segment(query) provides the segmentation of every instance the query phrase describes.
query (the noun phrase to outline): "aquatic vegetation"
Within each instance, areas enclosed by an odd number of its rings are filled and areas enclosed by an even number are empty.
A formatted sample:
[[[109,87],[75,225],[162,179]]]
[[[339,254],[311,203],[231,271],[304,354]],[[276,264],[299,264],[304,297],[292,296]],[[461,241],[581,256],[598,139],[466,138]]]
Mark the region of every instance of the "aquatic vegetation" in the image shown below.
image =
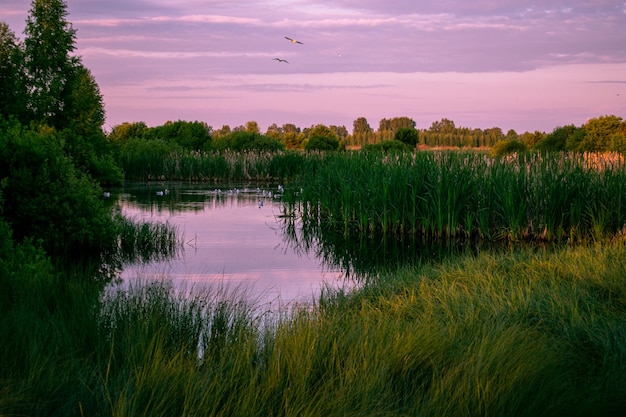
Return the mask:
[[[626,225],[626,165],[623,158],[588,154],[517,154],[498,159],[474,152],[445,152],[394,153],[390,155],[359,153],[334,154],[326,156],[311,173],[303,172],[301,179],[305,190],[302,211],[304,221],[331,223],[338,229],[367,231],[378,230],[396,235],[418,234],[434,238],[467,238],[475,236],[485,239],[503,239],[566,240],[575,241],[614,235]]]
[[[7,415],[271,415],[280,416],[303,415],[497,415],[596,416],[617,415],[626,407],[625,378],[626,244],[616,243],[562,248],[555,252],[517,251],[494,255],[488,253],[386,273],[354,293],[328,289],[319,300],[275,314],[260,309],[236,291],[179,289],[159,280],[109,288],[94,302],[95,293],[82,286],[57,287],[43,275],[32,276],[43,284],[17,294],[22,298],[12,305],[3,305],[0,333],[5,335],[0,357],[0,414]]]

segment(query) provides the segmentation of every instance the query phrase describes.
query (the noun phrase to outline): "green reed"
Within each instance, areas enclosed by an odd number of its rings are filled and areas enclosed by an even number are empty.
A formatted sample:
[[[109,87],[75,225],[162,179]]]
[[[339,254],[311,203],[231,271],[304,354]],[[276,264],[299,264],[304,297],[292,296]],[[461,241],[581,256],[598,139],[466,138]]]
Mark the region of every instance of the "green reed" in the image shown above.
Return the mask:
[[[176,227],[168,223],[149,222],[145,222],[120,216],[115,217],[118,230],[118,246],[114,251],[113,258],[123,262],[131,262],[135,261],[144,262],[171,258],[178,254],[184,238]]]
[[[301,152],[293,151],[266,152],[254,151],[235,152],[231,151],[192,151],[152,150],[147,152],[143,149],[134,150],[133,148],[125,150],[120,159],[126,179],[131,180],[205,181],[228,181],[288,179],[298,175],[306,155]]]
[[[483,154],[456,152],[407,153],[386,155],[359,152],[328,155],[315,166],[315,172],[302,172],[301,181],[307,190],[306,198],[320,204],[322,221],[328,221],[345,230],[380,230],[390,234],[416,233],[439,238],[480,236],[492,239],[568,239],[578,240],[598,235],[615,234],[623,228],[626,215],[623,202],[625,198],[626,167],[623,160],[597,167],[589,164],[590,155],[562,154],[524,154],[495,159]]]
[[[0,333],[5,337],[0,349],[0,415],[143,416],[271,415],[275,416],[416,415],[597,416],[620,415],[626,405],[626,326],[626,246],[622,243],[568,247],[550,253],[526,250],[459,258],[437,265],[408,268],[382,275],[358,291],[326,290],[317,302],[274,312],[266,311],[238,289],[177,289],[165,281],[141,282],[124,287],[108,288],[98,299],[83,285],[56,286],[53,279],[46,279],[47,268],[29,269],[38,285],[16,295],[11,305],[1,305]]]
[[[531,153],[492,158],[482,153],[457,151],[388,153],[367,152],[307,153],[296,151],[262,152],[135,152],[127,151],[122,158],[127,179],[151,179],[197,181],[286,181],[303,186],[307,209],[319,212],[322,220],[347,233],[354,230],[366,233],[380,231],[394,235],[407,233],[424,235],[435,239],[477,236],[489,239],[509,239],[578,240],[618,233],[626,223],[626,170],[623,156],[609,154]],[[311,212],[305,218],[314,219]]]

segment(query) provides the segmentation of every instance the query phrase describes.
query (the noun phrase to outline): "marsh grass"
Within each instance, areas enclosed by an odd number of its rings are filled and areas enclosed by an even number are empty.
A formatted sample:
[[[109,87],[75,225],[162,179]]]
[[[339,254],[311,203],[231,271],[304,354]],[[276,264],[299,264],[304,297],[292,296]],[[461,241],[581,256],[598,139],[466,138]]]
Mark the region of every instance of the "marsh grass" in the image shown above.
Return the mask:
[[[177,227],[169,223],[147,222],[121,216],[115,218],[118,230],[117,248],[114,249],[112,256],[118,259],[122,262],[148,262],[156,260],[169,259],[177,255],[180,251],[184,238]]]
[[[201,151],[180,151],[146,152],[142,149],[128,149],[120,158],[126,180],[206,181],[248,181],[281,180],[287,178],[292,178],[298,175],[306,157],[304,153],[297,151],[266,152],[258,151],[213,151],[209,152]]]
[[[277,314],[266,313],[240,293],[224,290],[188,291],[172,287],[167,281],[147,282],[106,290],[101,297],[79,285],[60,287],[41,276],[31,278],[41,283],[10,306],[3,306],[0,384],[0,415],[99,415],[128,416],[271,415],[275,416],[418,415],[594,416],[621,415],[626,405],[626,246],[622,243],[562,248],[556,252],[520,251],[481,255],[385,274],[356,292],[326,289],[318,301]]]
[[[574,242],[595,239],[601,240],[620,231],[625,226],[626,166],[622,158],[603,158],[599,164],[590,155],[566,154],[522,154],[495,159],[483,154],[468,152],[425,152],[382,155],[355,152],[326,156],[316,167],[315,174],[304,172],[301,178],[307,191],[306,198],[313,203],[304,206],[305,211],[313,208],[313,212],[302,215],[305,221],[324,222],[336,225],[338,230],[380,230],[391,235],[418,234],[434,238],[464,238],[476,236],[492,240],[553,240]]]
[[[492,240],[562,240],[577,241],[603,238],[622,229],[626,223],[626,164],[621,154],[526,153],[494,158],[480,152],[448,151],[379,153],[375,152],[306,153],[297,151],[261,152],[169,152],[164,154],[129,151],[121,158],[126,178],[132,180],[233,181],[286,181],[302,185],[307,191],[301,196],[311,203],[307,209],[313,209],[309,219],[321,214],[321,220],[333,224],[339,230],[366,233],[376,230],[393,235],[418,234],[434,238],[464,238],[476,236]]]

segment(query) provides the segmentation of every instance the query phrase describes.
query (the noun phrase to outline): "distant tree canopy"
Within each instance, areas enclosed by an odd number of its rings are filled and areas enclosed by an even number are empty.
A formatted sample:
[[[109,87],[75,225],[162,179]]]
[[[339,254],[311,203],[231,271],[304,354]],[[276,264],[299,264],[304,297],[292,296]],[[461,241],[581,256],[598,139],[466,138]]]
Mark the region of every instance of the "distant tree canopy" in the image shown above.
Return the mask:
[[[401,142],[412,148],[416,146],[418,142],[419,134],[417,130],[413,127],[401,127],[396,130],[394,136],[394,140]]]
[[[561,126],[556,128],[543,139],[536,144],[535,148],[546,151],[562,151],[595,152],[611,151],[624,153],[626,150],[626,122],[620,117],[612,115],[607,115],[589,119],[585,124],[579,127],[572,125]]]
[[[327,126],[318,123],[309,133],[308,139],[304,147],[305,150],[337,150],[339,147],[339,142],[337,134]]]
[[[393,139],[395,140],[387,140],[377,143],[364,145],[361,150],[365,152],[389,152],[398,151],[403,152],[412,150],[413,148],[403,142]]]
[[[526,151],[527,149],[526,145],[518,139],[505,139],[495,143],[492,148],[491,146],[490,155],[495,156],[500,156],[513,153]]]
[[[248,131],[235,131],[228,135],[222,136],[214,140],[213,144],[213,148],[217,150],[250,151],[275,151],[285,149],[285,145],[278,140],[259,133]]]

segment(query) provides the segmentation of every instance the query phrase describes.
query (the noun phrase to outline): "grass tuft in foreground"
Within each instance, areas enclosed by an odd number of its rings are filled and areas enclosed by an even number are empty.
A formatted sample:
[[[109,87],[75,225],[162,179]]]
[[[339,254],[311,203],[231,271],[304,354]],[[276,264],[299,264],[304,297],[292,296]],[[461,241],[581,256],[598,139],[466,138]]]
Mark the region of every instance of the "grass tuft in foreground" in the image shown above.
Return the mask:
[[[301,306],[274,316],[263,312],[234,292],[185,292],[163,283],[146,284],[104,293],[96,307],[75,288],[62,295],[63,303],[49,299],[49,285],[34,289],[29,298],[4,307],[0,329],[4,342],[0,349],[0,415],[16,415],[197,416],[218,415],[331,416],[359,415],[456,416],[619,416],[626,407],[626,249],[622,242],[588,247],[567,247],[551,253],[532,251],[490,254],[390,273],[352,294],[329,289],[311,306]],[[39,297],[49,305],[31,303]]]

